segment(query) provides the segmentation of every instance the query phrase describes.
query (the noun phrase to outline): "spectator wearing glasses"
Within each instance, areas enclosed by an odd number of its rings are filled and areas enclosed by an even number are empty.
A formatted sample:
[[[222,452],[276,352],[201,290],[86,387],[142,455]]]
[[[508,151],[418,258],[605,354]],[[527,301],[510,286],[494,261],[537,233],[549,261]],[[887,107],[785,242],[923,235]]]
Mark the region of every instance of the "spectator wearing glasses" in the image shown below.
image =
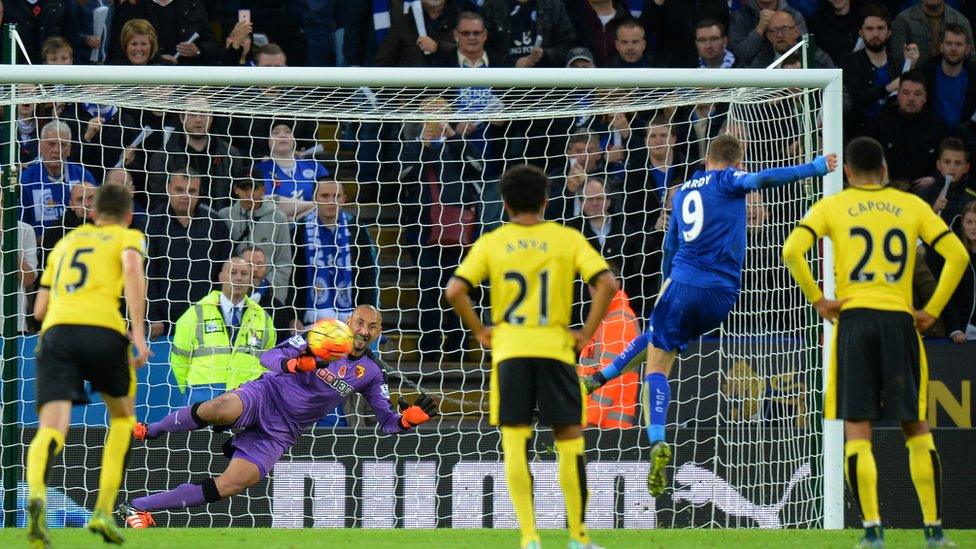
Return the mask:
[[[729,27],[729,39],[738,62],[743,66],[750,66],[766,45],[767,34],[768,28],[777,26],[771,24],[773,15],[778,11],[784,11],[793,16],[793,23],[797,28],[799,34],[805,34],[808,30],[803,16],[788,4],[787,0],[747,0],[740,8],[731,15]]]
[[[801,33],[801,29],[792,15],[786,11],[778,11],[773,14],[766,30],[766,36],[767,42],[748,66],[752,68],[764,68],[768,66],[798,43]],[[819,48],[815,47],[814,58],[818,68],[833,68],[834,64],[830,57]]]
[[[698,56],[698,68],[734,68],[737,61],[735,55],[728,47],[729,43],[725,26],[719,21],[712,19],[707,19],[697,23],[695,30],[695,44]]]
[[[699,22],[709,20],[721,22],[724,35],[728,25],[729,15],[729,7],[728,0],[659,0],[643,2],[643,10],[638,17],[646,30],[651,50],[663,67],[697,67],[697,57],[694,39]]]

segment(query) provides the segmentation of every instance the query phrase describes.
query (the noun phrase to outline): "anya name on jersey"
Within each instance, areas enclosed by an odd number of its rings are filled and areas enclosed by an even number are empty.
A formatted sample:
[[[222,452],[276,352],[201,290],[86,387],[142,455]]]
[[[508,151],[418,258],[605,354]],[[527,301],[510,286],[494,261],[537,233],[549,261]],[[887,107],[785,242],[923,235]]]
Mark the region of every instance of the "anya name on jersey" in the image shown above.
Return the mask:
[[[544,240],[528,239],[519,239],[516,241],[506,243],[506,253],[512,253],[518,251],[533,250],[543,252],[548,252],[548,242]]]

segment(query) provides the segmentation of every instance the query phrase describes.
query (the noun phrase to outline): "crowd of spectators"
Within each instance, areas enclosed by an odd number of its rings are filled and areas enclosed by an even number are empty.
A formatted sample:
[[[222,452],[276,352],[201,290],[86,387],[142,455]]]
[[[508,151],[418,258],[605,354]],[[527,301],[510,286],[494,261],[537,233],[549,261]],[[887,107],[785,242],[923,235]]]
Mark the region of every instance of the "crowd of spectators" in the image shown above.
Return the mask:
[[[20,283],[29,292],[46,253],[69,228],[91,221],[91,189],[100,184],[124,184],[137,194],[136,226],[147,234],[151,336],[173,335],[178,319],[228,277],[230,257],[240,258],[250,274],[249,300],[269,313],[279,342],[319,318],[347,316],[357,303],[379,304],[382,269],[370,229],[347,204],[378,202],[398,209],[400,260],[416,266],[418,348],[425,359],[461,358],[465,344],[460,323],[440,302],[441,289],[478,233],[494,228],[505,218],[495,183],[507,165],[537,162],[552,176],[547,218],[578,228],[613,265],[638,319],[647,318],[660,285],[661,246],[670,208],[670,191],[700,168],[708,140],[723,131],[767,141],[745,155],[753,167],[796,161],[803,116],[793,98],[763,104],[775,129],[767,136],[748,136],[749,128],[730,123],[728,103],[528,121],[484,119],[505,100],[488,87],[457,87],[431,100],[423,107],[444,117],[423,123],[342,123],[335,138],[324,138],[316,122],[278,117],[213,115],[206,96],[189,96],[181,113],[86,103],[21,105],[17,110],[23,226]],[[812,31],[811,65],[844,69],[845,138],[873,134],[887,149],[891,183],[922,197],[953,226],[974,253],[974,266],[952,300],[939,336],[958,342],[976,338],[976,184],[968,174],[976,136],[976,79],[971,21],[976,14],[976,1],[953,0],[698,0],[423,0],[405,3],[401,0],[2,0],[3,23],[16,23],[31,62],[55,64],[444,67],[573,67],[585,87],[585,68],[698,67],[711,70],[769,66]],[[749,238],[754,242],[746,274],[760,293],[746,295],[756,310],[771,313],[754,330],[774,333],[787,315],[774,312],[801,303],[769,256],[786,225],[771,196],[750,196]],[[938,274],[938,259],[927,253],[919,268]],[[585,289],[579,286],[576,320],[584,314]],[[325,151],[337,145],[345,163]],[[801,66],[796,55],[780,66]],[[762,285],[783,289],[763,293]]]

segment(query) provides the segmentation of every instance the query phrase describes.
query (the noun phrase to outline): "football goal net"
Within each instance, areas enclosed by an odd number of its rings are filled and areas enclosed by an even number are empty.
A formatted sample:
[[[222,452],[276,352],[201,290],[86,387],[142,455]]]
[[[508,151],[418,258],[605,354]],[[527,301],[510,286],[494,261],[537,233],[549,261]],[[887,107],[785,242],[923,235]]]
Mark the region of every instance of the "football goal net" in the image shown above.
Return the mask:
[[[154,355],[138,375],[137,420],[153,422],[177,407],[209,398],[257,375],[232,357],[252,355],[323,317],[347,317],[353,305],[374,304],[382,313],[383,329],[374,351],[387,365],[391,397],[428,392],[440,400],[441,416],[414,432],[396,437],[379,434],[368,406],[357,397],[304,434],[263,482],[243,494],[208,507],[157,515],[160,526],[515,527],[496,430],[487,423],[490,357],[464,330],[440,295],[472,240],[506,221],[496,184],[507,167],[531,163],[548,173],[551,186],[546,218],[579,228],[612,265],[622,287],[605,327],[579,360],[582,369],[607,363],[645,323],[661,285],[661,245],[670,212],[669,191],[701,169],[708,140],[726,131],[745,142],[745,171],[808,162],[822,152],[842,152],[840,70],[395,69],[96,67],[10,66],[0,71],[3,159],[3,520],[23,522],[25,451],[37,427],[34,395],[36,324],[27,314],[49,249],[71,228],[91,221],[91,190],[102,184],[126,184],[136,195],[135,226],[146,233],[149,315]],[[646,491],[647,454],[637,376],[627,376],[592,397],[587,431],[588,521],[593,528],[710,527],[840,527],[843,490],[837,427],[821,421],[825,328],[796,289],[778,255],[783,240],[812,202],[842,185],[839,172],[748,196],[746,256],[741,297],[727,323],[682,354],[670,381],[673,398],[667,436],[675,448],[669,492],[655,500]],[[225,263],[238,256],[252,283],[246,293],[274,319],[275,334],[251,333],[230,343],[237,353],[202,374],[173,327],[207,295],[228,286]],[[208,429],[133,444],[121,498],[132,498],[219,473],[228,463],[220,448],[232,433]],[[106,410],[97,404],[75,410],[66,449],[54,462],[49,485],[52,525],[81,525],[94,505]],[[539,527],[565,526],[551,434],[541,429],[529,446]],[[572,321],[581,323],[590,295],[579,281]],[[200,320],[194,328],[199,339],[223,329],[222,319]],[[830,253],[814,251],[815,273],[832,272]],[[479,312],[487,318],[487,291],[474,294]]]

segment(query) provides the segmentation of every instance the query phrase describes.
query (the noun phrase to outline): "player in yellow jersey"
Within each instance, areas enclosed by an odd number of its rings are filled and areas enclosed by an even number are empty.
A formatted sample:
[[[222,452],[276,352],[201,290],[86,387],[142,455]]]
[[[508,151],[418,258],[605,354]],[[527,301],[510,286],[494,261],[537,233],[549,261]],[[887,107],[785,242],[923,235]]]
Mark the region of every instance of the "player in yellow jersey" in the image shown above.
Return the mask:
[[[565,497],[570,537],[569,548],[593,548],[585,528],[586,479],[582,426],[585,415],[585,398],[575,367],[578,352],[591,339],[604,316],[616,287],[607,263],[577,230],[542,220],[549,187],[545,173],[531,166],[520,166],[507,171],[499,182],[500,193],[511,222],[481,236],[456,270],[446,289],[446,298],[483,347],[492,349],[492,367],[490,379],[490,424],[500,426],[508,487],[521,530],[521,547],[538,548],[540,543],[535,524],[531,478],[527,458],[527,442],[531,438],[534,410],[538,409],[539,423],[551,425],[555,434],[560,481]],[[576,274],[595,288],[589,314],[581,331],[568,330]],[[467,294],[485,279],[489,282],[493,328],[482,325]]]
[[[969,260],[964,246],[928,204],[916,196],[885,186],[888,171],[880,143],[865,137],[855,139],[847,146],[844,170],[850,187],[815,204],[786,240],[782,256],[805,295],[824,319],[837,322],[829,373],[826,383],[824,413],[827,419],[845,419],[845,477],[859,507],[866,532],[859,545],[866,547],[884,547],[877,493],[877,470],[871,447],[871,422],[880,419],[899,420],[907,440],[911,475],[922,508],[925,538],[929,547],[955,546],[941,531],[941,466],[926,419],[928,370],[925,352],[919,333],[934,323],[952,294]],[[912,309],[912,282],[916,242],[920,237],[946,260],[933,296],[921,311]],[[803,256],[822,237],[830,237],[834,250],[836,299],[828,299],[818,287]]]
[[[29,490],[28,513],[28,537],[31,547],[46,547],[49,543],[45,520],[45,479],[52,457],[63,449],[73,403],[88,403],[84,382],[89,380],[93,389],[101,393],[110,417],[110,424],[102,459],[97,500],[92,518],[87,527],[110,543],[122,543],[123,539],[111,513],[119,489],[134,422],[135,368],[142,367],[149,354],[145,336],[145,279],[143,271],[144,238],[141,232],[127,228],[132,219],[132,196],[128,190],[117,186],[103,186],[96,191],[94,201],[95,225],[82,225],[68,233],[51,251],[40,285],[33,315],[42,322],[37,354],[36,400],[38,408],[39,428],[28,449],[27,476]],[[131,322],[131,335],[137,354],[130,358],[126,323],[119,310],[119,297],[124,295]]]

